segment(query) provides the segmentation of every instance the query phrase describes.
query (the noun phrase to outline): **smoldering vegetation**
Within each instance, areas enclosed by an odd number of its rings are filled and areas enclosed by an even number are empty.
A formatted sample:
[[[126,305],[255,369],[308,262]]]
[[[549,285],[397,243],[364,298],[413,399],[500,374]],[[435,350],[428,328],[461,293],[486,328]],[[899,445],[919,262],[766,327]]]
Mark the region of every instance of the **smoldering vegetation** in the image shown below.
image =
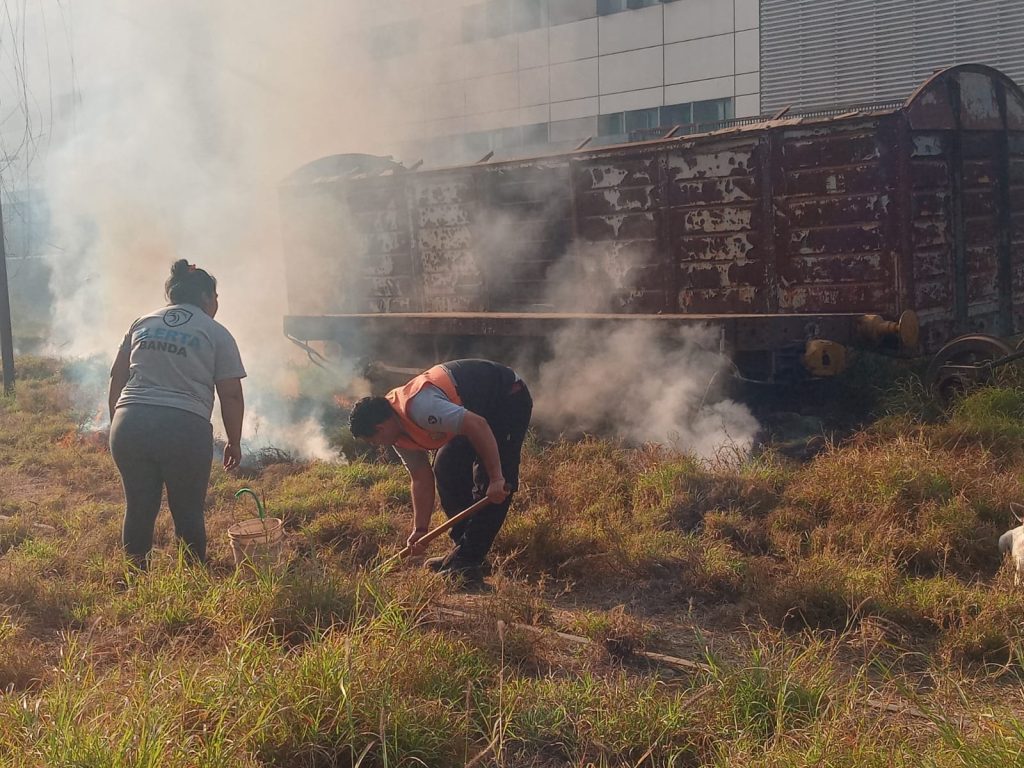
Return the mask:
[[[486,591],[465,596],[413,565],[375,573],[373,567],[402,544],[408,527],[409,488],[403,468],[374,461],[269,463],[245,482],[265,493],[270,514],[285,518],[288,560],[270,574],[235,573],[225,530],[252,510],[234,499],[240,480],[215,469],[208,498],[211,567],[195,571],[176,558],[169,516],[159,518],[155,567],[143,578],[130,578],[118,546],[121,504],[118,476],[103,441],[83,429],[71,384],[78,366],[46,358],[20,358],[18,393],[0,404],[0,750],[9,765],[373,765],[414,763],[525,765],[820,765],[823,754],[838,765],[1010,765],[1017,758],[1024,714],[1019,704],[1024,624],[1010,564],[1001,564],[997,543],[1024,491],[1021,423],[1024,395],[1015,383],[975,393],[947,413],[933,412],[912,388],[892,387],[877,403],[885,418],[803,464],[770,453],[716,466],[661,449],[595,439],[527,444],[520,494],[496,546],[496,571]]]
[[[680,332],[666,336],[638,324],[624,324],[596,330],[571,325],[552,339],[552,358],[540,366],[536,388],[539,394],[535,408],[537,423],[570,435],[611,434],[636,443],[653,443],[669,446],[681,452],[703,458],[747,455],[760,426],[747,407],[723,396],[723,382],[732,373],[728,359],[714,347],[719,339],[714,329]]]

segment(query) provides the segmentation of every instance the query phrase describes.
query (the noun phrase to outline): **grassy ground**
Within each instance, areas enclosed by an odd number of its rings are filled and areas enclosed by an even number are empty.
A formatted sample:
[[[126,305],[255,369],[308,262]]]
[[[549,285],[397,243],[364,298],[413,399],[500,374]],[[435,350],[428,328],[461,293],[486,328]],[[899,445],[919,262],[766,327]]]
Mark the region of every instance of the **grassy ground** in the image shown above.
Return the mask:
[[[20,360],[17,396],[0,404],[0,764],[15,766],[390,766],[394,765],[963,766],[1024,765],[1024,605],[996,551],[996,537],[1011,524],[1010,502],[1024,502],[1024,391],[1012,383],[974,394],[949,414],[934,411],[911,385],[896,386],[875,406],[890,414],[800,464],[767,451],[738,465],[711,467],[679,455],[592,440],[528,445],[522,490],[497,545],[498,572],[481,592],[465,595],[412,566],[376,574],[371,568],[407,534],[409,490],[401,467],[362,459],[347,465],[275,463],[245,482],[215,470],[208,499],[211,567],[198,571],[178,561],[166,512],[161,516],[154,569],[132,580],[118,548],[121,501],[118,477],[101,436],[81,430],[91,415],[74,409],[75,366],[30,357]],[[234,517],[251,516],[251,504],[232,497],[244,482],[265,491],[271,512],[285,517],[290,543],[288,568],[259,577],[234,572],[225,532]],[[687,658],[704,666],[689,672],[635,653],[641,649]],[[593,638],[593,645],[567,642],[555,630]]]

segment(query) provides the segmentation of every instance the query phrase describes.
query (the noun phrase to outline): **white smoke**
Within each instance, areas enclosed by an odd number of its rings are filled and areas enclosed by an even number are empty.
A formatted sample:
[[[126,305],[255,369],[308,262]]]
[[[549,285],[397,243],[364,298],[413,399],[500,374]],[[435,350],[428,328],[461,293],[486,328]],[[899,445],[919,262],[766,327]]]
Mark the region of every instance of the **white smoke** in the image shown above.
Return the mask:
[[[321,402],[358,380],[353,366],[345,363],[300,404],[296,380],[309,374],[306,358],[283,338],[281,319],[287,313],[277,185],[292,170],[321,156],[347,152],[390,154],[397,146],[395,127],[421,117],[442,118],[421,94],[438,67],[453,66],[444,41],[459,39],[460,8],[446,8],[427,15],[419,50],[437,50],[437,61],[403,55],[382,57],[373,48],[396,43],[365,33],[397,19],[395,2],[360,3],[308,0],[300,4],[234,0],[90,0],[82,5],[40,0],[43,23],[26,24],[25,50],[46,58],[21,69],[34,78],[32,103],[54,102],[49,143],[35,155],[33,174],[42,185],[51,210],[54,310],[51,349],[65,356],[98,355],[109,362],[131,320],[164,304],[163,285],[170,263],[181,256],[209,270],[219,279],[220,320],[237,337],[247,370],[246,448],[272,446],[318,457],[330,452],[317,425]],[[704,351],[705,338],[687,334],[670,346],[629,325],[593,336],[571,328],[554,339],[554,359],[545,365],[536,386],[539,421],[584,430],[602,422],[630,439],[671,443],[700,455],[711,455],[721,444],[747,446],[757,425],[743,407],[713,400],[714,380],[721,375],[722,358]],[[651,255],[635,244],[609,247],[570,246],[571,257],[548,270],[551,289],[534,303],[562,311],[620,311]],[[529,277],[546,266],[529,262],[539,233],[497,216],[477,255],[483,268],[496,258],[508,280]]]
[[[353,32],[363,23],[356,4],[311,0],[298,5],[237,0],[92,0],[73,8],[54,0],[41,3],[39,12],[49,24],[27,23],[29,31],[49,30],[49,37],[32,41],[36,51],[49,50],[49,61],[34,68],[36,93],[49,92],[65,109],[53,118],[49,151],[35,158],[33,174],[44,189],[51,213],[53,318],[50,350],[64,356],[111,358],[132,320],[164,304],[163,284],[173,260],[184,257],[218,277],[221,309],[217,319],[236,335],[249,376],[245,384],[248,405],[245,433],[249,449],[269,445],[315,457],[331,454],[317,425],[316,407],[297,413],[278,384],[281,370],[309,365],[284,337],[281,322],[286,310],[276,184],[294,168],[328,153],[386,151],[397,103]],[[355,372],[343,369],[337,376],[337,390],[343,389]]]
[[[740,457],[750,451],[760,426],[747,407],[727,399],[717,399],[721,378],[728,375],[730,363],[717,349],[718,333],[712,328],[682,330],[666,335],[647,323],[626,321],[600,330],[575,324],[558,333],[553,341],[553,359],[541,366],[535,390],[535,422],[569,433],[610,432],[632,442],[662,444],[702,458]]]

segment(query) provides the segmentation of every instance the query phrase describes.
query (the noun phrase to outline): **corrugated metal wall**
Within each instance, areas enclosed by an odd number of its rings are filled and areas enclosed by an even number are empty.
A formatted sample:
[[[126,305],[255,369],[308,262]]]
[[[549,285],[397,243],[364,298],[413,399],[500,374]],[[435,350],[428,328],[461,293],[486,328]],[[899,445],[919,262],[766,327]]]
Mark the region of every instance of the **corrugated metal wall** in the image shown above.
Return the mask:
[[[784,106],[809,107],[906,98],[934,71],[956,64],[974,62],[997,67],[1016,81],[1024,84],[1024,0],[761,0],[761,111],[768,114]]]

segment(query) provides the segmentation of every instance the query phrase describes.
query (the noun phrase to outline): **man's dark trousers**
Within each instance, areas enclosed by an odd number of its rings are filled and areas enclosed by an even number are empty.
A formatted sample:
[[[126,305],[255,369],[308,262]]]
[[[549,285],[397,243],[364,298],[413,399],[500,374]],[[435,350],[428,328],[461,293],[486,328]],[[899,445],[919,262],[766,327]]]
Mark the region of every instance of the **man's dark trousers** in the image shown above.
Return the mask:
[[[518,487],[521,451],[532,412],[533,401],[525,384],[517,380],[503,404],[486,420],[496,439],[503,476],[511,491],[503,503],[486,506],[474,516],[451,529],[450,535],[456,546],[452,556],[466,564],[482,563],[505,519],[515,491]],[[487,474],[468,438],[460,435],[443,446],[436,453],[433,468],[441,504],[446,516],[450,518],[484,497],[489,483]]]

